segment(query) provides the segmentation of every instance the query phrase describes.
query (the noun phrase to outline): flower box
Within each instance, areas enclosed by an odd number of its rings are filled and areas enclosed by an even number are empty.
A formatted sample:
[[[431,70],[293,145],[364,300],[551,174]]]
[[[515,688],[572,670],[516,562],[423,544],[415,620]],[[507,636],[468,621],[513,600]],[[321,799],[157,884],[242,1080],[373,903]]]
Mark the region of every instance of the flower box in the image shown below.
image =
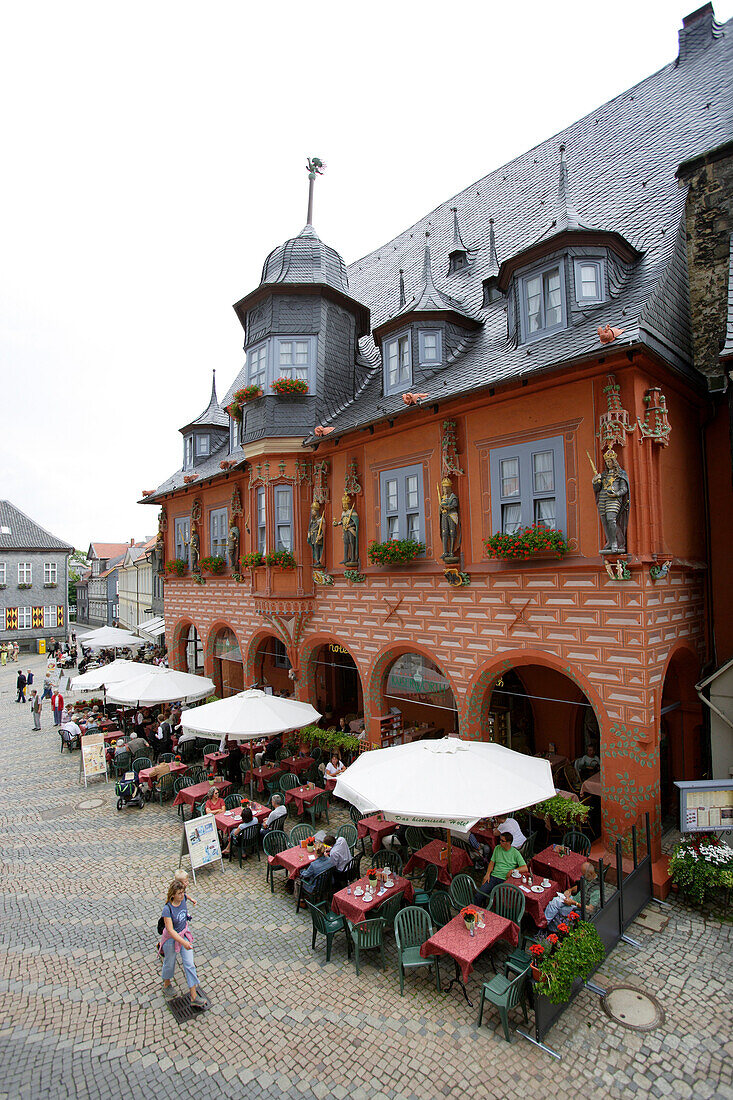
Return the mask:
[[[309,390],[308,383],[301,379],[285,378],[282,377],[271,383],[271,387],[276,394],[280,396],[302,396],[308,394]]]
[[[232,401],[226,410],[229,414],[231,418],[238,421],[242,421],[242,409],[244,405],[263,396],[263,391],[259,385],[252,384],[236,390],[233,396]]]
[[[265,560],[264,555],[260,552],[254,552],[243,555],[240,560],[240,563],[243,570],[249,568],[256,568],[265,564]]]
[[[548,554],[561,560],[569,551],[570,547],[562,532],[547,527],[541,524],[534,524],[529,527],[524,527],[511,534],[496,533],[483,541],[487,555],[494,558],[511,561],[520,560],[527,560],[535,556]]]
[[[567,924],[563,923],[565,931],[561,937],[552,933],[544,940],[542,953],[529,947],[539,975],[543,993],[552,1004],[561,1004],[571,999],[577,981],[586,981],[605,957],[605,948],[594,925],[590,922],[578,920],[576,914],[572,914]]]
[[[28,590],[32,588],[32,584],[23,582],[24,583],[18,583],[17,588],[21,590]]]
[[[695,904],[702,904],[708,891],[720,888],[730,890],[733,886],[733,849],[726,843],[713,835],[703,834],[690,834],[684,836],[674,848],[669,867],[672,883]]]
[[[265,557],[266,564],[271,567],[278,567],[287,569],[295,567],[296,561],[291,551],[284,550],[282,551],[276,551],[267,553]]]
[[[371,564],[388,565],[400,565],[409,563],[425,552],[425,545],[412,539],[399,539],[380,543],[373,541],[368,548],[368,556]]]
[[[220,556],[208,556],[201,559],[200,564],[201,570],[215,575],[219,575],[224,571],[225,565],[225,559]]]
[[[165,567],[166,573],[170,575],[182,576],[188,566],[188,562],[184,559],[172,559],[167,561]]]
[[[57,582],[50,581],[48,582],[44,582],[44,583],[43,587],[48,589],[50,588],[54,588],[58,587]]]

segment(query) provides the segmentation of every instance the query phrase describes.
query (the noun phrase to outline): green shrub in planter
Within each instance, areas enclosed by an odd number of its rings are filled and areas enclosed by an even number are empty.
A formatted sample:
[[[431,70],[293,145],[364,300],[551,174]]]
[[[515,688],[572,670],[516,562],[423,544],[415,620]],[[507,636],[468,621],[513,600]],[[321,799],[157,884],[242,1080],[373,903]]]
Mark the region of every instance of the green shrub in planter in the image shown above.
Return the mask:
[[[586,821],[591,808],[586,804],[569,799],[560,794],[556,795],[537,804],[531,809],[536,816],[549,817],[557,826],[564,827],[581,825]]]
[[[554,1004],[564,1003],[570,998],[576,979],[587,980],[605,957],[605,948],[593,923],[579,920],[576,914],[571,914],[567,922],[560,922],[558,934],[547,937],[543,944],[545,951],[540,957],[533,953],[540,976],[538,991]]]
[[[713,835],[701,834],[684,835],[673,850],[669,868],[672,881],[693,903],[702,904],[708,891],[719,888],[728,889],[733,888],[733,849]]]

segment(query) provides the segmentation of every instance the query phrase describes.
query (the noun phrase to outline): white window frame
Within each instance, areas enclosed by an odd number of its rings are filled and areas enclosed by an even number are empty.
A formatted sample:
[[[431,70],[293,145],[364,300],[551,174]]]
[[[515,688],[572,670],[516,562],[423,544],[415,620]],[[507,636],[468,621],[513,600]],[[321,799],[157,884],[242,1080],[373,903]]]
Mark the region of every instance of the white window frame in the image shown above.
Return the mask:
[[[522,341],[526,343],[541,339],[550,334],[565,328],[567,324],[567,312],[565,266],[563,257],[551,261],[523,274],[518,282],[518,292]],[[545,288],[545,278],[555,271],[558,272],[561,299],[560,306],[560,321],[548,327],[544,322],[547,308]],[[530,280],[540,278],[541,290],[540,312],[542,323],[539,329],[530,333],[529,328],[529,316],[527,294],[527,287]]]
[[[44,562],[44,583],[58,583],[58,567],[56,562]]]
[[[209,457],[211,452],[211,438],[209,433],[196,433],[195,438],[195,457]]]
[[[441,330],[428,328],[418,330],[418,343],[419,365],[429,367],[438,366],[442,365],[443,359],[443,335]],[[426,337],[436,337],[435,356],[429,357],[426,350]]]
[[[257,551],[262,554],[267,553],[267,518],[266,493],[264,487],[259,487],[256,491],[256,511],[257,521],[256,525],[257,535]]]
[[[274,337],[274,358],[272,374],[272,381],[282,377],[304,380],[311,390],[314,376],[316,344],[316,336],[294,335]],[[289,363],[281,363],[284,354],[291,354],[293,361]],[[287,345],[291,345],[290,352],[286,352]],[[302,359],[304,354],[306,358],[304,363]],[[298,356],[302,357],[298,363]]]
[[[605,262],[602,258],[592,257],[574,257],[575,292],[576,300],[579,306],[598,304],[605,301]],[[593,296],[582,296],[582,267],[594,267],[596,274],[596,280],[597,294]]]
[[[226,555],[228,531],[228,508],[227,510],[227,506],[211,509],[209,516],[209,526],[210,552],[211,556],[219,556],[226,559]]]
[[[517,444],[512,444],[491,450],[489,457],[490,471],[492,533],[504,533],[506,515],[508,506],[520,504],[520,514],[518,527],[530,527],[536,520],[538,502],[553,500],[555,504],[554,530],[566,532],[566,489],[564,455],[564,441],[562,436],[554,436]],[[553,488],[536,489],[535,482],[534,456],[552,451],[553,459]],[[514,458],[518,464],[519,477],[518,491],[506,492],[502,480],[502,462]]]
[[[193,456],[194,452],[193,443],[193,434],[190,434],[184,437],[184,446],[183,469],[191,469],[193,466]]]
[[[234,453],[241,445],[243,422],[244,421],[232,418],[230,422],[230,453]]]
[[[247,350],[247,372],[248,384],[255,385],[259,385],[263,392],[266,390],[268,375],[268,341],[264,341]]]
[[[184,516],[174,517],[174,552],[176,559],[185,560],[190,567],[190,516]],[[183,533],[182,537],[179,536],[179,532]]]
[[[44,616],[43,629],[57,629],[58,625],[58,608],[56,605],[43,606]]]
[[[383,386],[385,395],[403,392],[411,386],[413,377],[412,364],[412,348],[411,331],[407,329],[395,334],[383,343]],[[395,382],[391,380],[391,361],[394,354],[397,358],[397,374]],[[403,341],[406,345],[407,359],[406,365],[400,361],[403,354]]]
[[[17,565],[18,584],[32,584],[32,562],[22,562]]]
[[[425,513],[425,505],[423,481],[423,468],[421,463],[380,472],[380,496],[381,538],[383,542],[393,539],[401,539],[413,538],[419,542],[426,543]],[[416,498],[410,499],[412,490],[409,479],[416,479]],[[391,487],[392,483],[396,483],[396,494]]]
[[[292,486],[286,485],[275,485],[273,490],[274,512],[274,547],[276,551],[285,551],[294,552],[293,494]],[[287,540],[281,538],[281,533],[287,533]],[[285,510],[281,511],[285,504]]]
[[[32,629],[32,607],[27,606],[17,608],[18,616],[18,629]]]
[[[7,563],[3,562],[0,562],[0,584],[7,585]]]

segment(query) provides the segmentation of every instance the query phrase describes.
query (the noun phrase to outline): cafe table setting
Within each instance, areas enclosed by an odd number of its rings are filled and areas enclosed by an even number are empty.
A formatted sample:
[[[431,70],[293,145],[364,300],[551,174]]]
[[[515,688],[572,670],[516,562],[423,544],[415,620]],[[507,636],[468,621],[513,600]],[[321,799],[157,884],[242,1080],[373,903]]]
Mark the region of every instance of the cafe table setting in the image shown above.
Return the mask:
[[[266,782],[282,774],[282,768],[278,766],[265,766],[251,768],[244,777],[244,783],[254,783],[259,793],[264,792]]]
[[[204,754],[203,758],[204,764],[212,766],[229,759],[229,753],[217,751]]]
[[[438,881],[445,886],[449,886],[454,876],[467,870],[472,869],[473,865],[468,853],[462,848],[452,845],[450,853],[450,869],[448,869],[448,847],[447,842],[436,839],[431,841],[413,854],[404,869],[406,874],[422,870],[430,862],[438,867]]]
[[[187,765],[179,761],[173,761],[167,764],[161,764],[142,770],[138,773],[138,779],[141,784],[146,784],[150,790],[152,790],[154,782],[159,777],[164,774],[180,775],[187,770]]]
[[[385,819],[383,815],[379,814],[362,818],[357,823],[357,832],[359,839],[363,839],[368,835],[370,836],[373,854],[381,848],[383,838],[394,833],[398,827],[396,823]]]
[[[525,900],[525,912],[539,929],[543,929],[548,925],[543,911],[560,889],[558,883],[540,874],[522,874],[518,871],[513,871],[506,880],[506,883],[519,889],[523,893]]]
[[[367,875],[351,883],[345,888],[334,894],[331,905],[332,911],[343,916],[354,924],[365,919],[371,911],[381,905],[396,893],[403,891],[405,904],[410,904],[414,898],[414,889],[409,880],[384,868],[379,870],[371,880]]]
[[[304,840],[302,843],[278,853],[267,856],[270,867],[283,867],[287,872],[288,880],[293,881],[297,878],[302,870],[317,858],[314,850],[309,851]]]
[[[256,802],[247,800],[245,804],[235,809],[224,811],[215,815],[215,820],[217,828],[220,832],[229,834],[233,829],[242,824],[242,812],[245,808],[249,808],[252,812],[254,818],[261,824],[271,812],[269,808]]]
[[[284,795],[285,805],[295,804],[297,815],[303,815],[306,811],[306,806],[310,804],[320,796],[328,793],[322,788],[305,784],[304,785],[287,790]]]
[[[228,781],[221,779],[214,780],[200,783],[186,787],[182,787],[177,793],[172,805],[176,806],[185,805],[189,805],[192,810],[196,802],[200,802],[205,800],[211,787],[215,786],[223,797],[231,790],[232,784]]]
[[[300,775],[310,769],[315,764],[315,760],[309,756],[291,756],[280,761],[281,769],[288,773]]]
[[[519,942],[519,929],[517,924],[504,917],[476,906],[469,906],[431,936],[420,948],[420,954],[424,959],[436,955],[448,955],[455,961],[456,977],[449,983],[447,993],[455,982],[461,987],[465,1000],[471,1005],[465,985],[479,956],[494,946],[500,938],[515,948]]]
[[[569,849],[558,844],[552,844],[534,856],[531,862],[533,870],[537,875],[553,879],[561,891],[565,891],[571,886],[576,885],[582,876],[582,867],[587,861],[587,857],[582,854],[573,852]]]

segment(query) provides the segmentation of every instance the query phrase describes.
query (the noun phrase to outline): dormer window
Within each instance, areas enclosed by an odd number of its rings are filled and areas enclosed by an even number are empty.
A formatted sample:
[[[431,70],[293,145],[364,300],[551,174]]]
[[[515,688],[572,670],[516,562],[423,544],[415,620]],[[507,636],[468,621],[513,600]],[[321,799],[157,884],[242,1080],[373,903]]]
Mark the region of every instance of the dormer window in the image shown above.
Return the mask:
[[[184,438],[184,469],[190,469],[193,465],[193,435],[189,435]]]
[[[259,386],[264,392],[268,393],[268,385],[279,378],[299,379],[306,382],[311,389],[315,384],[315,375],[317,340],[316,336],[292,336],[284,337],[274,336],[247,351],[248,374],[248,383]]]
[[[384,371],[384,393],[389,394],[399,392],[412,384],[411,345],[410,333],[406,332],[386,341],[383,349]]]
[[[267,365],[267,342],[247,351],[248,373],[249,383],[260,386],[264,390],[266,381]]]
[[[419,362],[421,366],[437,366],[442,364],[442,334],[440,330],[419,330]]]
[[[285,339],[277,338],[278,355],[277,360],[277,377],[283,377],[299,379],[308,382],[310,359],[310,342],[308,338],[298,339]]]
[[[574,261],[576,299],[579,306],[599,303],[605,300],[604,287],[604,261],[600,259],[588,259],[582,258]]]
[[[566,311],[564,289],[564,267],[562,262],[554,262],[519,279],[519,291],[522,334],[525,341],[536,339],[565,326]]]
[[[195,449],[197,457],[207,457],[210,453],[210,436],[207,434],[198,434],[197,432],[196,437]]]

